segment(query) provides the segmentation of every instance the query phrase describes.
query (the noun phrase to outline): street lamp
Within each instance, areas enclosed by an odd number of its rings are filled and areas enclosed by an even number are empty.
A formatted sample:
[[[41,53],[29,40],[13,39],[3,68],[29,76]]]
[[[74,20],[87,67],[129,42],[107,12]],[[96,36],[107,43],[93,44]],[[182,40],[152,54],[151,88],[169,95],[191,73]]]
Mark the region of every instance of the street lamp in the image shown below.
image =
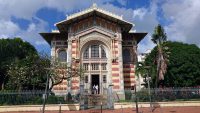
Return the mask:
[[[149,97],[150,105],[150,110],[152,113],[152,108],[151,95],[150,86],[149,79],[150,81],[149,76],[149,71],[148,71],[150,68],[150,66],[146,66],[144,67],[147,71],[147,76],[148,90]]]
[[[133,87],[135,91],[135,97],[136,109],[136,113],[139,113],[138,104],[137,92],[136,88],[137,90],[136,86],[137,88],[136,83]]]
[[[47,96],[47,91],[49,84],[49,75],[48,71],[46,71],[47,77],[46,83],[44,96],[43,105],[42,113],[46,112],[45,111],[45,107]],[[46,70],[49,70],[49,68],[46,68]]]

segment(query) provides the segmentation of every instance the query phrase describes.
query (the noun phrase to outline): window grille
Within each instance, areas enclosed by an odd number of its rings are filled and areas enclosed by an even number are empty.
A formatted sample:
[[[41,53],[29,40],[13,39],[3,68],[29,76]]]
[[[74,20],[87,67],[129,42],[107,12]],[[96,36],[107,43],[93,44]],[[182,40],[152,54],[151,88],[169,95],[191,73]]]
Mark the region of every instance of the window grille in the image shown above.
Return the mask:
[[[89,67],[88,69],[89,65],[88,63],[85,63],[83,64],[84,70],[89,70]]]
[[[99,45],[92,45],[91,48],[91,57],[94,58],[99,58]]]
[[[92,63],[91,66],[92,70],[99,70],[99,64],[95,63]]]
[[[103,48],[101,46],[101,56],[102,58],[106,58],[106,54]]]
[[[85,83],[88,83],[88,76],[86,74],[85,79]]]
[[[103,75],[103,83],[106,83],[107,82],[106,77],[106,75]]]
[[[89,48],[87,48],[84,53],[84,57],[83,55],[84,59],[88,59],[89,57]]]
[[[84,52],[83,57],[84,59],[95,58],[95,59],[98,58],[106,58],[106,53],[104,49],[101,45],[90,45],[92,46],[88,46],[86,50]],[[101,56],[100,54],[101,52]]]
[[[107,70],[106,66],[108,66],[106,64],[102,64],[102,70]]]
[[[67,52],[64,50],[59,50],[58,53],[58,57],[59,61],[64,62],[68,61],[67,60]]]

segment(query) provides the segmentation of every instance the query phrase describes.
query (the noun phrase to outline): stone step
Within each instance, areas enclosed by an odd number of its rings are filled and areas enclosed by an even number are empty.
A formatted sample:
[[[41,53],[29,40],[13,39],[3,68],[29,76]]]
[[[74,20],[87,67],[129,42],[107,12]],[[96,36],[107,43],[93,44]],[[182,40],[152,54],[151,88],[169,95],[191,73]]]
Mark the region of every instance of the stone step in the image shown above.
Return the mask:
[[[107,101],[107,95],[104,95],[94,94],[92,95],[88,95],[88,105],[93,106],[100,106],[102,103],[102,105],[106,105]]]

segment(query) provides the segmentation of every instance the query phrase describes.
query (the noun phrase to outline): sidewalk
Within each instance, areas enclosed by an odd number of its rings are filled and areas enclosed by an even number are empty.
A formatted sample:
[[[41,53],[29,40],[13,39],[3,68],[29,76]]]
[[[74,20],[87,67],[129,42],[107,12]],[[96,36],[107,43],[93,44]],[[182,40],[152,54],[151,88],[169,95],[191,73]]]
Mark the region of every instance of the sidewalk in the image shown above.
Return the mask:
[[[177,101],[173,102],[162,102],[154,103],[151,105],[155,108],[164,108],[185,107],[196,107],[200,108],[200,101]],[[41,111],[42,107],[42,105],[13,105],[11,106],[0,106],[0,112],[9,112],[13,111],[18,112],[24,112],[37,111]],[[74,110],[76,111],[80,109],[79,104],[62,104],[61,107],[62,110],[67,111],[71,110],[70,111]],[[115,103],[114,105],[114,109],[129,108],[135,108],[135,103],[129,103],[123,102],[125,103]],[[59,104],[54,104],[50,105],[46,105],[46,108],[44,108],[48,111],[58,111],[60,106]],[[138,105],[139,108],[148,108],[150,106],[149,102],[139,102]],[[200,113],[200,109],[199,112]]]

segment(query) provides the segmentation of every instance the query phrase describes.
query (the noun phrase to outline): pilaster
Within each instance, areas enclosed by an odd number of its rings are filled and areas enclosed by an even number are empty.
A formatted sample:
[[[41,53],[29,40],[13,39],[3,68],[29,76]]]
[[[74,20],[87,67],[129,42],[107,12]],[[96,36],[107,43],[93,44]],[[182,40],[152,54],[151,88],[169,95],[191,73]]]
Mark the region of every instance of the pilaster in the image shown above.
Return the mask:
[[[119,73],[120,81],[120,93],[124,94],[124,83],[123,70],[123,63],[122,50],[122,46],[121,33],[120,35],[120,39],[118,40],[119,54],[118,58],[119,66],[119,71],[120,75]]]

